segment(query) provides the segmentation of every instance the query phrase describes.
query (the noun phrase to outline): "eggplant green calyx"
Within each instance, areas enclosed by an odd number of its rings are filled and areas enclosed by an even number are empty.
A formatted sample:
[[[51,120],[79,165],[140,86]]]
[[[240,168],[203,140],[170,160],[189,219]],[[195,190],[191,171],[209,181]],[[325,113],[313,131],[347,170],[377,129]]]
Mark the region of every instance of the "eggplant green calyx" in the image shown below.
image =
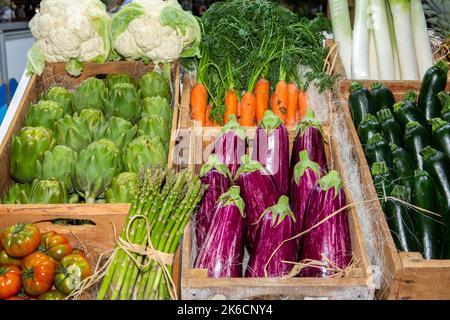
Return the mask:
[[[374,115],[370,114],[366,114],[363,119],[361,123],[365,123],[373,121],[378,122],[377,118]]]
[[[389,143],[389,146],[392,152],[393,151],[394,152],[395,151],[399,148],[396,144],[392,143]]]
[[[406,101],[416,102],[417,98],[417,94],[413,91],[410,90],[406,92],[403,100]]]
[[[237,206],[240,211],[242,217],[245,218],[245,205],[244,201],[240,195],[240,187],[238,186],[233,186],[225,193],[220,196],[218,202],[224,207],[229,205],[233,205]]]
[[[437,154],[438,151],[430,146],[428,146],[424,148],[420,151],[420,153],[423,157],[424,162],[426,161],[432,157]]]
[[[408,197],[408,193],[406,187],[405,187],[401,185],[395,185],[390,195],[392,197],[398,199],[402,201],[407,201]]]
[[[372,164],[371,172],[372,176],[376,176],[386,174],[390,171],[389,170],[384,160],[380,162],[376,162]]]
[[[326,175],[317,181],[319,185],[322,190],[327,191],[331,188],[334,188],[335,194],[335,198],[338,194],[343,186],[342,178],[341,180],[339,173],[335,170],[332,170]]]
[[[248,173],[255,172],[259,170],[260,171],[264,174],[269,174],[262,164],[259,162],[255,160],[251,160],[251,158],[247,155],[243,155],[241,158],[241,165],[238,169],[236,173],[235,178],[236,179],[243,173]]]
[[[395,103],[393,107],[394,108],[394,112],[396,112],[403,108],[403,107],[405,104],[405,102],[404,101],[400,101],[396,103]]]
[[[417,169],[414,172],[414,178],[426,177],[430,177],[430,175],[425,170]]]
[[[383,136],[379,133],[374,134],[368,141],[368,144],[374,144],[384,140]]]
[[[283,125],[283,121],[271,111],[267,110],[264,115],[263,119],[261,121],[260,126],[265,130],[267,134],[270,134],[273,130],[277,129],[280,125]]]
[[[405,128],[408,130],[409,129],[415,128],[418,127],[422,127],[422,126],[419,122],[413,121],[407,123]]]
[[[448,124],[449,123],[439,118],[433,118],[428,121],[432,126],[432,132],[434,132],[438,130],[444,126]]]
[[[440,60],[440,61],[436,63],[435,67],[439,69],[445,73],[446,74],[447,74],[449,70],[449,66],[448,65],[445,61],[446,60]]]
[[[224,176],[230,179],[231,179],[231,174],[227,166],[221,162],[220,161],[216,154],[210,154],[208,158],[208,161],[202,167],[200,171],[200,177],[204,176],[209,172],[215,169],[217,171]]]
[[[300,159],[300,161],[295,165],[294,170],[294,176],[295,182],[298,186],[301,177],[305,174],[306,170],[310,169],[311,170],[320,178],[321,173],[320,172],[320,168],[319,164],[309,159],[308,150],[304,150],[299,153]]]
[[[363,88],[362,84],[359,82],[355,81],[351,83],[350,87],[350,91],[351,93],[359,90]]]
[[[271,226],[274,227],[278,226],[285,218],[289,216],[295,223],[296,221],[295,216],[289,205],[289,198],[284,195],[279,198],[279,199],[277,204],[266,209],[263,214],[264,217],[267,213],[272,212],[273,217],[272,218],[272,222]]]
[[[228,119],[229,119],[228,123],[222,128],[222,134],[224,134],[230,131],[234,131],[236,135],[242,139],[245,139],[245,132],[243,127],[239,125],[239,124],[235,115],[229,115]]]
[[[313,110],[308,110],[305,115],[304,117],[299,124],[296,129],[295,135],[298,135],[299,131],[302,136],[305,133],[308,128],[312,127],[317,128],[323,137],[324,133],[323,135],[323,129],[322,124],[320,121],[315,118],[315,114]]]
[[[379,89],[385,86],[384,85],[382,82],[381,82],[373,82],[371,86],[371,90],[374,90]]]

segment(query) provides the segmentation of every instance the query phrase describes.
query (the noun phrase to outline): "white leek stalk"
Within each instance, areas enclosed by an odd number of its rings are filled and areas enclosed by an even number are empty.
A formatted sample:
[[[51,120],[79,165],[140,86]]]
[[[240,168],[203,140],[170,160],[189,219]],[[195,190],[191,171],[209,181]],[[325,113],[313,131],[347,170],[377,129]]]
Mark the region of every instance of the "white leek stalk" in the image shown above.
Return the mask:
[[[385,1],[387,9],[387,16],[389,25],[390,37],[391,44],[393,51],[393,55],[395,71],[395,80],[401,80],[401,76],[399,60],[397,47],[396,42],[396,38],[393,19],[392,20],[392,15],[390,7],[388,1]]]
[[[395,80],[395,69],[394,62],[392,45],[391,45],[387,10],[385,0],[370,0],[370,13],[372,20],[373,33],[375,41],[375,45],[379,70],[379,80]]]
[[[352,34],[349,11],[348,2],[347,0],[330,0],[329,2],[333,31],[333,35],[335,40],[339,46],[339,54],[346,73],[347,78],[351,77]]]
[[[370,79],[373,80],[379,80],[380,78],[379,68],[376,49],[375,44],[374,32],[372,28],[370,28],[369,33],[369,64],[370,66],[369,71]]]
[[[352,65],[351,63],[352,71],[352,79],[369,79],[369,34],[368,23],[370,18],[369,13],[369,0],[359,0],[355,2],[355,15],[352,45]]]
[[[424,74],[429,68],[433,66],[433,59],[431,46],[430,41],[428,34],[424,11],[422,5],[421,0],[411,0],[411,10],[412,28],[414,39],[415,50],[417,59],[418,70],[420,79],[422,79]]]
[[[418,73],[417,62],[414,45],[414,39],[412,31],[410,0],[389,0],[393,20],[395,29],[396,40],[400,66],[401,76],[402,80],[418,80]]]

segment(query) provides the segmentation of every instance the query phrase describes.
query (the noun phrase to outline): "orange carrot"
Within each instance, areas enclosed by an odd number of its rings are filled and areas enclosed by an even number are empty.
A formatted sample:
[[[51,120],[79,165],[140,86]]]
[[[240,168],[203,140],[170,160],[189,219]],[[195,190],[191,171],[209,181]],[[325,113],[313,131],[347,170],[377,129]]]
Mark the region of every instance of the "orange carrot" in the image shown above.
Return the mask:
[[[256,98],[256,123],[259,124],[263,117],[265,112],[268,108],[270,91],[270,85],[269,81],[263,78],[262,78],[257,81],[254,91]]]
[[[206,88],[203,84],[199,83],[194,85],[191,91],[190,101],[191,111],[191,116],[193,120],[202,122],[202,126],[206,126],[206,112],[208,101],[208,96]]]
[[[295,82],[289,82],[288,86],[288,100],[286,118],[286,123],[289,127],[290,126],[295,124],[295,115],[296,111],[298,108],[298,88]]]
[[[308,109],[308,105],[307,92],[304,91],[300,89],[299,91],[298,98],[298,107],[299,119],[301,120],[307,111]]]
[[[247,92],[243,95],[242,100],[242,109],[241,113],[240,124],[243,126],[252,126],[254,125],[256,110],[256,95],[251,92]]]
[[[285,80],[279,80],[276,86],[275,91],[277,94],[283,105],[287,107],[288,103],[288,86]]]
[[[208,127],[212,126],[213,119],[212,121],[211,117],[212,105],[210,104],[208,104],[206,110],[206,117],[205,126]]]
[[[238,101],[237,108],[236,118],[238,123],[240,124],[241,123],[242,107],[242,101]]]
[[[272,112],[277,116],[284,122],[285,122],[286,118],[286,108],[287,107],[283,106],[281,99],[279,99],[278,94],[275,92],[273,92],[270,99],[270,104]]]
[[[228,123],[228,116],[231,114],[236,114],[237,112],[238,100],[236,91],[231,89],[226,90],[225,103],[224,123],[224,124]]]

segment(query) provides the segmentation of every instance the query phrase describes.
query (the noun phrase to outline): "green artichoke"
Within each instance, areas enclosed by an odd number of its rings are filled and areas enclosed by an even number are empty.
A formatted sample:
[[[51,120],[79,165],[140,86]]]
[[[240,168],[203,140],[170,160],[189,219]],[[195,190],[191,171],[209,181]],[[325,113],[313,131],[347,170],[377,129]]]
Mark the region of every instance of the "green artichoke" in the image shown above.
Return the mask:
[[[143,75],[139,80],[139,87],[141,91],[142,98],[150,97],[159,96],[166,99],[167,101],[171,101],[170,84],[168,80],[161,74],[154,71]]]
[[[156,136],[160,138],[165,147],[167,148],[170,138],[170,130],[168,126],[162,117],[158,116],[154,116],[146,115],[138,122],[138,136],[148,136],[152,137]]]
[[[72,180],[75,189],[80,196],[84,197],[87,203],[94,203],[95,199],[101,195],[110,185],[113,178],[122,171],[122,166],[120,150],[111,140],[103,139],[92,143],[85,149],[80,152],[78,160],[75,165]]]
[[[47,180],[37,180],[37,179],[32,182],[29,200],[31,204],[55,204],[68,203],[68,197],[67,188],[64,182],[53,179]]]
[[[53,101],[41,100],[36,104],[32,104],[29,109],[25,121],[25,126],[33,127],[37,127],[41,126],[51,130],[53,130],[55,121],[63,117],[63,109],[59,103]]]
[[[135,81],[134,80],[130,75],[122,73],[118,74],[113,74],[107,75],[106,79],[105,80],[106,86],[110,91],[113,90],[113,86],[118,83],[127,83],[135,85]]]
[[[99,129],[94,136],[96,140],[103,138],[109,139],[117,145],[121,150],[132,141],[135,136],[137,132],[137,125],[133,126],[130,122],[124,119],[118,117],[112,116],[104,125],[104,126]]]
[[[139,173],[141,169],[146,169],[151,166],[165,166],[167,162],[167,149],[162,145],[160,137],[140,136],[131,142],[126,149],[124,156],[124,162],[125,170],[131,172]]]
[[[46,151],[52,149],[55,144],[55,140],[53,139],[51,131],[43,127],[23,127],[19,132],[17,136],[13,136],[11,142],[10,167],[10,174],[17,182],[30,182],[37,178],[37,161],[42,161],[43,158]]]
[[[69,114],[70,116],[73,112],[72,103],[72,93],[69,92],[66,88],[60,87],[51,87],[46,93],[43,97],[46,100],[48,100],[56,102],[60,104],[63,110],[64,115]]]
[[[124,172],[116,176],[112,181],[111,187],[106,191],[106,203],[131,203],[133,200],[139,189],[140,181],[138,174],[131,172]]]
[[[127,83],[116,83],[111,91],[109,91],[108,98],[104,100],[104,107],[105,113],[108,117],[115,116],[123,118],[131,122],[135,122],[140,115],[142,109],[140,96],[139,92],[134,85]]]
[[[103,110],[103,101],[107,94],[107,90],[104,81],[96,78],[91,77],[83,81],[76,89],[72,97],[72,104],[74,112],[80,113],[82,109],[87,108],[91,108],[101,110]]]
[[[142,105],[143,105],[142,116],[146,115],[150,115],[161,116],[166,122],[170,128],[172,121],[172,110],[169,103],[166,99],[159,96],[155,97],[148,97],[144,99]]]
[[[67,187],[69,193],[73,192],[71,177],[73,170],[75,164],[78,158],[78,154],[72,149],[68,147],[62,145],[58,145],[51,150],[46,152],[43,159],[43,162],[38,162],[38,175],[40,179],[48,179],[53,178],[64,182]]]
[[[102,112],[99,110],[91,108],[86,108],[81,111],[79,115],[77,113],[77,117],[87,122],[89,127],[89,133],[90,131],[92,137],[99,129],[99,128],[103,127],[105,123],[105,118]]]
[[[54,132],[55,138],[58,142],[58,144],[66,146],[71,148],[76,151],[80,151],[90,144],[91,140],[91,134],[89,129],[89,125],[87,121],[76,116],[65,115],[65,117],[59,120],[55,124],[55,128]]]
[[[78,194],[76,193],[71,193],[73,194],[69,194],[68,199],[68,203],[72,204],[76,204],[80,202],[80,199]]]
[[[14,183],[3,196],[2,199],[2,204],[28,204],[29,202],[30,186],[27,182],[27,184],[22,184]]]

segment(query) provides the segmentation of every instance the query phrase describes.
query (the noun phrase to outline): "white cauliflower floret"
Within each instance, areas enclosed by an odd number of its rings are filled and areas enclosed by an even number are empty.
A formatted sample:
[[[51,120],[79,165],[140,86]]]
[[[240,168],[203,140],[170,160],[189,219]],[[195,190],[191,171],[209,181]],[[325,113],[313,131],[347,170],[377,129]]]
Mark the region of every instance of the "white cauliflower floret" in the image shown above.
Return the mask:
[[[118,37],[115,42],[115,50],[123,55],[125,58],[130,59],[140,59],[144,54],[144,53],[136,43],[136,42],[128,29],[118,36]]]
[[[97,31],[98,26],[93,24],[93,18],[96,17],[97,21],[104,22],[109,19],[105,6],[98,0],[42,0],[41,5],[40,12],[36,14],[30,22],[29,26],[32,33],[37,40],[37,44],[44,54],[46,61],[53,62],[66,62],[72,59],[79,59],[83,61],[90,61],[100,57],[100,60],[105,60],[109,53],[109,41],[106,35],[100,35]]]

